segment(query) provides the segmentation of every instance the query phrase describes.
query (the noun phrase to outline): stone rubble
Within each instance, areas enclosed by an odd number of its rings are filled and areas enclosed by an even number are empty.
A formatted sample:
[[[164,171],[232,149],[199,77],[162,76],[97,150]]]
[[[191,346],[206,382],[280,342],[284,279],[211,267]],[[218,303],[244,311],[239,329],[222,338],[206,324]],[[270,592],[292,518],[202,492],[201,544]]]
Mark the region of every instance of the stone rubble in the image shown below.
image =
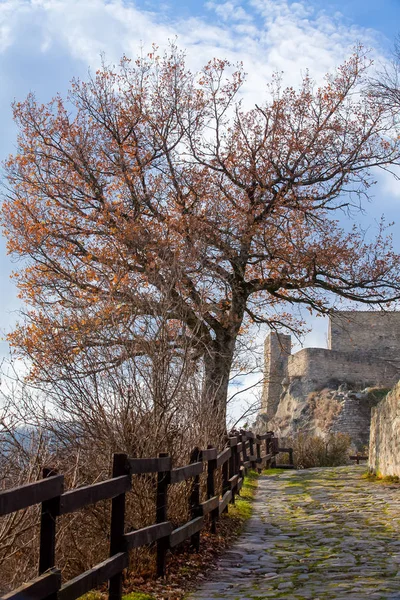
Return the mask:
[[[282,597],[286,600],[364,600],[368,598],[379,600],[400,599],[400,486],[374,483],[362,478],[365,466],[308,469],[301,471],[288,471],[275,475],[264,475],[260,477],[253,515],[241,537],[217,564],[215,571],[210,572],[208,581],[196,592],[190,596],[190,600],[257,600]]]

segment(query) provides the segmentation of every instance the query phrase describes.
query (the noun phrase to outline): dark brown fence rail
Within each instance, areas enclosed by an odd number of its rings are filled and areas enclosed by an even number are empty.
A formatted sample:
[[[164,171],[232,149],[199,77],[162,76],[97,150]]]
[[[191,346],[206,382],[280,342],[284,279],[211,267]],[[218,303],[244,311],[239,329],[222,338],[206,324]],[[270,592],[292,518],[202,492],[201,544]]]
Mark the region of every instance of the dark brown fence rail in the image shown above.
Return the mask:
[[[356,455],[351,455],[349,456],[350,460],[352,460],[356,461],[356,464],[360,464],[360,461],[364,461],[369,459],[368,455],[363,455],[360,453],[358,451]]]
[[[271,431],[262,435],[242,431],[227,438],[226,446],[219,454],[216,448],[210,447],[203,450],[193,449],[189,465],[172,469],[172,459],[164,453],[154,458],[130,458],[124,454],[114,454],[112,478],[106,481],[64,492],[64,476],[48,469],[44,469],[42,480],[26,485],[0,492],[0,517],[41,503],[40,544],[38,577],[3,597],[2,600],[74,600],[105,582],[109,582],[109,600],[120,600],[122,595],[122,573],[129,565],[129,550],[157,542],[157,576],[165,576],[167,551],[190,538],[192,547],[197,551],[200,543],[200,531],[208,522],[212,532],[216,531],[218,519],[240,491],[247,468],[260,470],[266,466],[276,466],[276,456],[281,452],[287,452],[292,464],[292,449],[279,447],[278,440]],[[110,557],[69,581],[62,583],[60,570],[56,568],[55,557],[57,517],[74,512],[84,507],[111,498]],[[125,533],[125,496],[132,488],[132,475],[157,473],[156,512],[156,524]],[[168,486],[191,479],[191,492],[189,498],[189,512],[191,520],[175,529],[167,514]],[[206,501],[201,502],[200,476],[206,472]],[[215,474],[220,469],[222,484],[221,494],[216,492]]]

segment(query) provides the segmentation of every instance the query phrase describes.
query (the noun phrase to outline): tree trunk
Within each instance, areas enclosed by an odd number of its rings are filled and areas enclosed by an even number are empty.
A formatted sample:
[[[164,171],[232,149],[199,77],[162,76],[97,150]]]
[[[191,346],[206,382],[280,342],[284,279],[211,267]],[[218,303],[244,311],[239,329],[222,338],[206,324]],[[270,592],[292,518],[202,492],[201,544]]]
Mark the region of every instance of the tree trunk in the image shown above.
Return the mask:
[[[226,433],[226,416],[227,400],[229,381],[233,358],[236,338],[228,338],[228,340],[226,335],[223,340],[215,340],[212,348],[208,350],[204,358],[205,365],[203,395],[203,406],[206,411],[211,425],[214,430],[213,434],[216,438],[216,442],[221,440]]]

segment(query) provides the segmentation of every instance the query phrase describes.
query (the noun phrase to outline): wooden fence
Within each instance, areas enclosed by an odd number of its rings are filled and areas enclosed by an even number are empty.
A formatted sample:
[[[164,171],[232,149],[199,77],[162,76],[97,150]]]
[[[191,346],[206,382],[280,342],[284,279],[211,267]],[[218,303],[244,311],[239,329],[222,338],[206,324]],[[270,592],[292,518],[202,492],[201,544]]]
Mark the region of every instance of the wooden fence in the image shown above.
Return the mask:
[[[129,550],[153,543],[157,544],[157,576],[165,576],[167,551],[190,538],[193,549],[198,550],[200,542],[200,532],[208,520],[212,532],[215,532],[219,516],[228,509],[228,504],[233,503],[242,486],[246,470],[250,468],[260,470],[266,466],[276,466],[276,456],[281,452],[289,452],[289,462],[292,463],[292,449],[279,447],[279,442],[272,432],[261,435],[243,431],[227,438],[226,446],[219,454],[216,448],[210,447],[204,450],[194,449],[190,458],[190,465],[172,469],[172,460],[167,454],[161,454],[155,458],[130,458],[125,454],[113,454],[112,479],[64,492],[64,476],[48,469],[44,469],[42,480],[12,489],[0,492],[0,517],[41,503],[40,544],[38,577],[3,597],[2,600],[73,600],[109,581],[109,600],[121,600],[123,571],[129,566]],[[60,570],[56,568],[55,559],[57,517],[74,512],[84,507],[111,498],[110,557],[89,570],[62,584]],[[132,475],[157,473],[156,510],[156,524],[125,533],[125,495],[132,487]],[[167,514],[167,498],[169,485],[192,479],[189,507],[191,520],[175,529]],[[206,465],[206,500],[201,503],[200,476],[204,470]],[[215,493],[215,473],[221,469],[222,493]]]
[[[350,460],[352,460],[356,461],[356,464],[359,465],[360,463],[360,461],[364,461],[369,459],[370,458],[366,455],[363,455],[360,453],[358,451],[356,455],[351,455],[349,456]]]

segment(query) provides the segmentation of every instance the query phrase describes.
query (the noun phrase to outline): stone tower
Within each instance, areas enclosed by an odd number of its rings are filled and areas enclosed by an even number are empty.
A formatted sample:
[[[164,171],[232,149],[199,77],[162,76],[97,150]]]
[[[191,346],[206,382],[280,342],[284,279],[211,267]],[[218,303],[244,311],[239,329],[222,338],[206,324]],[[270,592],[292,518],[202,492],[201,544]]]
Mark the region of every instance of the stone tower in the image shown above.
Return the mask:
[[[270,419],[275,415],[279,402],[282,391],[282,380],[286,377],[288,360],[291,353],[291,335],[279,334],[272,332],[265,338],[264,351],[264,380],[262,402],[261,412],[266,414],[267,418]]]

